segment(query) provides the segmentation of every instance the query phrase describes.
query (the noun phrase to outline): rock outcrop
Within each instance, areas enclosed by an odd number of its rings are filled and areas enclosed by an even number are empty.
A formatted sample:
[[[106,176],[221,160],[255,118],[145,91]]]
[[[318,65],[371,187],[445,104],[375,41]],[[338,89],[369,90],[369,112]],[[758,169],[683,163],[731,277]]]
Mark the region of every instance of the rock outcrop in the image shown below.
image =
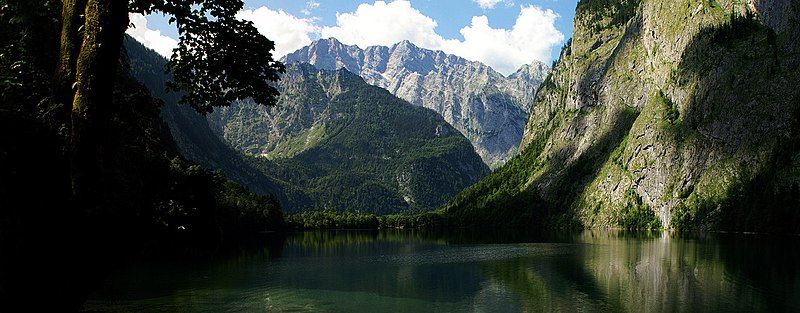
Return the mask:
[[[356,46],[348,46],[332,38],[320,40],[285,57],[283,61],[289,64],[299,62],[312,64],[318,68],[332,70],[344,68],[363,77],[367,83],[386,89],[395,95],[413,104],[434,110],[469,139],[484,162],[492,167],[501,165],[518,153],[518,147],[537,88],[549,70],[547,66],[539,62],[524,66],[514,74],[506,77],[486,65],[444,53],[420,48],[407,41],[401,42],[390,47],[373,46],[362,49]]]
[[[467,219],[497,210],[504,212],[507,203],[518,204],[517,212],[559,223],[574,223],[589,227],[601,227],[800,231],[800,214],[795,211],[800,203],[800,160],[798,112],[800,108],[800,49],[795,38],[798,34],[798,1],[734,1],[582,0],[577,7],[574,36],[537,95],[521,146],[521,155],[477,185],[468,189],[445,208],[449,214]]]

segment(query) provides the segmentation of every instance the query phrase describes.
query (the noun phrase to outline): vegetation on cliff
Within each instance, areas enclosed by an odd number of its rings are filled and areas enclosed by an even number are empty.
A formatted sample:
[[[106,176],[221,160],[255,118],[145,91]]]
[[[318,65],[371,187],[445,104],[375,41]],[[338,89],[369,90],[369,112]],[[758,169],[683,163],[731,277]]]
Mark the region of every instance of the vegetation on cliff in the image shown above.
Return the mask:
[[[487,220],[489,224],[506,225],[505,219],[521,225],[571,225],[587,227],[702,229],[792,232],[800,231],[798,184],[796,169],[798,115],[798,45],[795,39],[799,28],[796,18],[797,0],[778,3],[727,1],[615,1],[583,0],[578,4],[574,35],[536,97],[519,156],[479,183],[467,189],[442,209],[443,215],[473,226]],[[759,15],[768,5],[785,5],[786,10],[777,14]]]

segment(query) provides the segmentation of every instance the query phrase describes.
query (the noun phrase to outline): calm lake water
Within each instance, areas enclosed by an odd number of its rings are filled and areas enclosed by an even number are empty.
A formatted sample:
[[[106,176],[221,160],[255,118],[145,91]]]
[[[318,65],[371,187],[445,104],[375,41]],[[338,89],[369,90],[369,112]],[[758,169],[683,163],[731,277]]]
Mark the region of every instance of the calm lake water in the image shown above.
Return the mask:
[[[718,234],[680,235],[657,232],[643,233],[596,231],[525,238],[508,238],[483,234],[433,235],[410,231],[320,231],[277,236],[259,247],[241,249],[223,256],[192,261],[135,261],[108,279],[103,289],[92,295],[86,306],[87,311],[179,312],[462,312],[612,311],[617,312],[754,312],[800,311],[800,237],[789,236],[741,235]]]

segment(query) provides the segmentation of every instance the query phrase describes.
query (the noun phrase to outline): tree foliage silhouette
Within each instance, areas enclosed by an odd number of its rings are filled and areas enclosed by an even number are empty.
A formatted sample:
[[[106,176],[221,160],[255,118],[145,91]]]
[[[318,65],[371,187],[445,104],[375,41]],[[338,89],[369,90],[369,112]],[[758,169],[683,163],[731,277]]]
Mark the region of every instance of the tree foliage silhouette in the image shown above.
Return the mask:
[[[169,87],[173,90],[187,92],[182,101],[202,113],[210,113],[215,106],[226,106],[232,101],[250,97],[260,104],[270,105],[276,102],[277,90],[268,82],[279,80],[278,74],[284,71],[283,65],[273,60],[274,42],[261,35],[250,21],[238,20],[234,15],[243,8],[242,0],[134,0],[131,5],[132,11],[145,14],[160,12],[173,16],[169,21],[177,25],[180,39],[169,64],[174,78]]]
[[[180,36],[179,45],[173,52],[169,65],[174,79],[168,84],[171,90],[184,92],[181,103],[189,104],[200,113],[212,112],[215,106],[224,106],[234,100],[251,97],[258,103],[268,105],[275,104],[278,91],[269,82],[279,80],[279,74],[284,71],[283,64],[273,60],[274,43],[259,33],[252,22],[239,20],[234,15],[243,8],[243,0],[93,0],[64,0],[62,4],[60,57],[55,76],[57,97],[71,117],[70,129],[73,194],[80,200],[92,194],[102,182],[103,144],[100,136],[107,127],[108,108],[112,98],[114,76],[118,67],[124,34],[129,25],[128,13],[161,13],[171,16],[170,21],[176,24]]]

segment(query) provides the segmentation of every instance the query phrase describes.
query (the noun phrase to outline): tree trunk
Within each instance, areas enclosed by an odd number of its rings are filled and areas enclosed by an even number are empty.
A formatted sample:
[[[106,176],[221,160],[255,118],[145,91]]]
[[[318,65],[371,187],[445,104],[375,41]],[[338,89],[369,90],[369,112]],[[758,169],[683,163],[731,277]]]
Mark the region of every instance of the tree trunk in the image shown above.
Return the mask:
[[[128,0],[88,0],[86,5],[83,37],[75,69],[76,84],[71,113],[72,183],[73,193],[78,201],[83,201],[101,196],[102,190],[103,149],[102,136],[109,118],[109,107],[112,101],[112,95],[124,34],[128,24]]]
[[[81,45],[80,28],[83,24],[83,15],[85,10],[86,0],[63,0],[61,19],[61,25],[60,48],[58,65],[55,75],[55,84],[56,100],[66,108],[70,108],[73,100],[74,93],[72,89],[75,81],[75,73],[76,59]]]

